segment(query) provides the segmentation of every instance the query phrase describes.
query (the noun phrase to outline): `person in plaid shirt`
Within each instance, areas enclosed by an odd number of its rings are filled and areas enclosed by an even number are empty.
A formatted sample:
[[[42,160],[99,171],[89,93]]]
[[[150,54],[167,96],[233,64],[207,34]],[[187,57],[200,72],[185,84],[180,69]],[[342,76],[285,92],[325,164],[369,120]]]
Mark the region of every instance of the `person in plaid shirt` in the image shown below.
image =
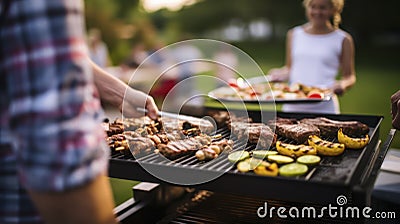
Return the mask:
[[[85,25],[83,17],[83,2],[79,0],[1,0],[0,54],[0,216],[0,223],[116,223],[113,212],[114,204],[107,176],[108,157],[109,149],[104,140],[105,134],[101,126],[102,110],[99,98],[112,103],[121,109],[125,91],[128,97],[124,102],[124,108],[133,108],[124,112],[125,116],[134,115],[135,107],[147,108],[149,116],[155,118],[158,110],[150,96],[139,91],[129,88],[126,84],[104,72],[88,59],[87,47],[85,43]]]

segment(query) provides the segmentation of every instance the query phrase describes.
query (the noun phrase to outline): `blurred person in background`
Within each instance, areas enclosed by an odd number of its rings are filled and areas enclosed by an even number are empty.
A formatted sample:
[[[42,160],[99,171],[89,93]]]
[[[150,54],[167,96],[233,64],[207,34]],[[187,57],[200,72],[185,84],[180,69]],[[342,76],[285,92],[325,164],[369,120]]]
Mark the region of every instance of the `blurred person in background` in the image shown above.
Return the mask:
[[[105,141],[105,133],[101,125],[103,111],[100,105],[99,92],[102,99],[111,103],[121,109],[124,103],[124,115],[129,116],[140,115],[135,113],[134,107],[145,107],[149,112],[149,116],[156,118],[157,109],[152,98],[141,92],[129,88],[126,84],[104,72],[101,68],[90,61],[85,36],[83,2],[79,0],[46,0],[19,1],[3,0],[0,4],[1,8],[0,54],[0,223],[117,223],[113,212],[114,204],[111,188],[107,174],[109,149]]]
[[[400,130],[400,90],[399,90],[391,96],[391,108],[392,122],[392,126],[399,130]]]
[[[98,28],[93,28],[88,31],[88,42],[90,57],[94,63],[95,62],[99,67],[103,68],[107,67],[111,65],[110,61],[108,48],[104,41],[102,39],[101,32]]]
[[[306,15],[308,22],[302,25],[295,27],[288,31],[286,43],[286,63],[284,67],[271,69],[267,74],[270,81],[289,81],[289,84],[300,83],[305,85],[331,89],[333,93],[332,98],[328,101],[310,104],[284,104],[282,110],[286,112],[298,112],[329,113],[336,114],[340,113],[340,108],[337,96],[343,95],[348,89],[354,85],[356,81],[356,77],[354,65],[354,44],[351,35],[338,27],[341,22],[341,13],[344,6],[344,0],[303,0]],[[341,73],[341,80],[336,79],[338,73]]]
[[[213,58],[213,60],[217,63],[215,64],[216,68],[217,86],[218,87],[224,86],[228,85],[226,84],[233,81],[231,80],[236,80],[236,74],[235,70],[238,64],[238,60],[237,55],[234,54],[231,49],[230,46],[223,45],[215,54]]]

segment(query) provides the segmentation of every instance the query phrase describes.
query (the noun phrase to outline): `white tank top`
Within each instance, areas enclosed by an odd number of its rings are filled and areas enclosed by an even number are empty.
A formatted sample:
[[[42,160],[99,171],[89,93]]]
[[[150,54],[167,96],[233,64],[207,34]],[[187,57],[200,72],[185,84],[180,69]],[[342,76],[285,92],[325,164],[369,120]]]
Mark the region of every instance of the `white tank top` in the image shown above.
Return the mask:
[[[294,28],[292,35],[291,52],[291,66],[289,83],[299,83],[324,88],[329,88],[333,86],[340,67],[340,57],[342,49],[342,44],[346,35],[345,32],[339,29],[327,34],[310,34],[305,32],[303,27],[299,26]],[[339,106],[336,95],[334,96],[331,101],[321,103],[311,104],[284,105],[283,110],[287,112],[303,112],[326,113],[339,113]]]

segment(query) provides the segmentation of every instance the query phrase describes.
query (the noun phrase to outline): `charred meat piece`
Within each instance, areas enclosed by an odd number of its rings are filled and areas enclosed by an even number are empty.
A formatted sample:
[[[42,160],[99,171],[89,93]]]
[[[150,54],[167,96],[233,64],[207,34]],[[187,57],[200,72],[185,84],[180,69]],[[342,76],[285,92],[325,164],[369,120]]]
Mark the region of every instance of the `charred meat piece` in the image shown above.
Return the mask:
[[[255,126],[249,126],[245,131],[245,135],[248,136],[248,142],[252,143],[253,144],[257,144],[256,148],[268,149],[271,147],[270,146],[275,144],[276,140],[276,134],[266,125],[257,125]]]
[[[191,138],[187,138],[187,139],[175,141],[172,141],[167,144],[159,144],[157,147],[158,151],[163,155],[169,159],[174,159],[190,154],[194,154],[195,152],[203,147],[203,145],[200,140],[201,139]]]
[[[314,125],[320,129],[321,135],[321,136],[328,137],[337,137],[338,130],[341,128],[343,129],[343,133],[347,134],[345,135],[353,136],[357,137],[366,135],[369,131],[369,127],[365,124],[362,123],[358,121],[341,121],[333,120],[323,117],[319,117],[315,118],[309,118],[301,119],[300,122],[301,123]]]
[[[258,123],[240,122],[240,121],[238,122],[234,121],[236,122],[231,122],[230,125],[231,133],[239,139],[248,139],[248,133],[245,131],[249,128],[256,128],[260,126],[266,126],[266,125],[262,123]]]
[[[276,126],[280,124],[296,124],[298,123],[297,119],[293,118],[286,118],[276,117],[278,118],[268,121],[268,125],[271,129],[275,129]]]
[[[216,111],[214,112],[210,112],[208,115],[212,117],[216,123],[218,128],[225,127],[230,120],[229,112],[227,111]]]
[[[205,161],[214,159],[219,156],[218,155],[214,150],[209,147],[205,147],[203,148],[198,150],[195,154],[196,158],[201,161],[205,160],[207,160]]]
[[[311,135],[315,135],[319,136],[320,135],[320,131],[316,126],[309,124],[300,123],[298,124],[276,124],[276,133],[280,136],[293,140],[300,144],[307,142],[308,137]]]
[[[132,138],[129,142],[129,147],[130,151],[133,156],[137,156],[139,155],[151,153],[155,149],[155,145],[153,141],[149,138],[145,137],[134,137],[136,138]]]
[[[253,144],[257,144],[258,149],[259,148],[268,148],[273,144],[276,142],[276,135],[271,129],[271,128],[266,125],[262,123],[256,123],[236,122],[232,122],[231,125],[231,131],[233,135],[242,140],[246,138],[248,142]]]

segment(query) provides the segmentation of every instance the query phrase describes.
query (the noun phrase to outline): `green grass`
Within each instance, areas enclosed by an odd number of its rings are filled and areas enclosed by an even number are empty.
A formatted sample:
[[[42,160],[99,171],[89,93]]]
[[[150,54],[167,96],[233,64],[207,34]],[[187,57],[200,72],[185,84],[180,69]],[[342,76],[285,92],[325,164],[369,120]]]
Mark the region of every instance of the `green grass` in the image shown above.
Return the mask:
[[[118,205],[127,200],[133,197],[133,194],[132,187],[138,183],[140,182],[136,181],[126,180],[123,179],[109,178],[113,192],[114,200],[116,205]]]

